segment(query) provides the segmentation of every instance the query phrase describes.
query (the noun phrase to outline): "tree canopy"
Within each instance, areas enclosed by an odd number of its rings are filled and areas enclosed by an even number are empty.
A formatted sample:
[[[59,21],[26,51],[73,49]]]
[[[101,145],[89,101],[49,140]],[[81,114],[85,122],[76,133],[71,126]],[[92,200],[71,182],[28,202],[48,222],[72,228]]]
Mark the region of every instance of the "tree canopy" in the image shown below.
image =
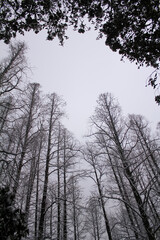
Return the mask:
[[[5,41],[5,43],[9,43],[12,38],[16,36],[17,33],[24,34],[24,32],[32,30],[37,33],[46,28],[47,32],[47,39],[52,40],[57,36],[62,44],[67,37],[66,34],[67,27],[71,26],[80,33],[84,33],[91,25],[86,23],[88,22],[92,23],[95,29],[98,30],[98,38],[105,36],[106,39],[105,44],[110,47],[114,51],[118,51],[121,55],[126,57],[131,61],[135,61],[140,66],[144,64],[155,68],[159,68],[160,52],[160,0],[100,0],[67,0],[63,1],[59,0],[55,1],[51,0],[0,0],[0,39]]]

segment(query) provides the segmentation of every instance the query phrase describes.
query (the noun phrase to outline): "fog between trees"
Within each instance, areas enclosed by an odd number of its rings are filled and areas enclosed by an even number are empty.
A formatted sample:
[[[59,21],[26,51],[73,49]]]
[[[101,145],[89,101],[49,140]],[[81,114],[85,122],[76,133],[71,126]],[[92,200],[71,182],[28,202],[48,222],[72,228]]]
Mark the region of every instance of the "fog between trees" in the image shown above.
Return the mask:
[[[107,239],[111,240],[134,239],[158,240],[160,236],[160,156],[159,125],[156,132],[152,132],[145,117],[133,114],[126,117],[123,116],[117,99],[111,93],[102,93],[98,98],[94,113],[90,120],[90,125],[87,130],[86,143],[82,145],[66,127],[62,124],[62,120],[65,115],[65,101],[55,93],[45,95],[38,83],[30,83],[27,79],[27,63],[25,59],[26,48],[24,43],[18,43],[10,46],[10,55],[0,62],[0,85],[1,89],[0,96],[0,136],[1,140],[0,149],[0,178],[1,182],[0,197],[0,239],[33,239],[38,240],[47,239],[70,240],[95,239],[93,240]],[[88,196],[85,196],[81,182],[85,181],[87,187],[88,179],[92,179],[93,185],[92,191],[88,188]]]

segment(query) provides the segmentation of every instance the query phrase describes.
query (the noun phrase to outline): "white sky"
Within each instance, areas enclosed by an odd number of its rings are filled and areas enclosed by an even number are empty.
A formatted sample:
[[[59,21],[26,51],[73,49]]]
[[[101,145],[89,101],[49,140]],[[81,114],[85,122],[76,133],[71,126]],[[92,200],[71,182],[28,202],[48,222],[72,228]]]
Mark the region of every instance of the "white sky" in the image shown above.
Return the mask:
[[[93,113],[99,93],[111,92],[118,100],[122,108],[124,114],[132,113],[144,115],[151,123],[154,128],[160,119],[160,106],[157,105],[154,100],[154,90],[150,87],[145,87],[147,78],[154,69],[144,67],[140,69],[138,69],[135,63],[131,63],[125,59],[125,62],[120,61],[120,57],[118,53],[114,53],[105,46],[104,39],[96,40],[97,34],[94,30],[84,34],[80,34],[72,31],[69,34],[70,38],[65,43],[64,47],[59,46],[58,40],[51,41],[47,41],[45,32],[43,30],[40,34],[28,33],[23,37],[19,35],[18,39],[23,40],[27,43],[28,49],[27,57],[29,64],[32,68],[33,75],[31,77],[30,81],[40,83],[42,87],[42,92],[49,93],[55,92],[62,97],[67,102],[66,111],[69,119],[64,121],[66,126],[79,140],[87,131],[87,123],[89,118]],[[0,45],[1,53],[4,54],[6,47],[1,41]]]

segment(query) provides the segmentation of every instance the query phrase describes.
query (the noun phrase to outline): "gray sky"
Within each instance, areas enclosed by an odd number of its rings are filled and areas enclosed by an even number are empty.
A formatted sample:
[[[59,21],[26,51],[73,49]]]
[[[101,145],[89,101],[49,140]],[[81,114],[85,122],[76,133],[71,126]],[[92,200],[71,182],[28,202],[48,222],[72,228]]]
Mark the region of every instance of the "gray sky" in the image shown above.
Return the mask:
[[[67,102],[66,111],[69,119],[64,121],[66,126],[79,140],[87,131],[87,123],[89,118],[93,113],[99,93],[111,92],[118,100],[122,108],[124,114],[132,113],[144,115],[149,121],[154,128],[160,119],[160,107],[154,101],[155,91],[150,87],[145,87],[147,78],[154,69],[145,67],[138,69],[135,63],[131,63],[125,59],[125,62],[120,61],[121,57],[118,53],[114,53],[104,45],[104,39],[96,41],[97,33],[93,31],[83,34],[82,35],[72,31],[68,33],[70,37],[65,43],[64,47],[59,46],[58,40],[50,41],[46,41],[46,35],[44,31],[39,34],[28,33],[23,37],[19,35],[18,39],[23,40],[27,43],[28,47],[27,57],[33,73],[30,80],[41,84],[43,92],[48,93],[56,92],[59,95]],[[0,47],[3,54],[6,48],[5,45],[1,42]]]

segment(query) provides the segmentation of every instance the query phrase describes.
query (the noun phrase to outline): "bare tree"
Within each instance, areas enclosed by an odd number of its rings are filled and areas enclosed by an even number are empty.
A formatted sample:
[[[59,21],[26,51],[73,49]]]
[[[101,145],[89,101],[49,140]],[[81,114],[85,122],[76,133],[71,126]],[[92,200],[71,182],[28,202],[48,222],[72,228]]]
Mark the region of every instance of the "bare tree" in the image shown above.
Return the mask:
[[[1,96],[12,91],[17,88],[20,83],[22,80],[27,69],[26,58],[25,59],[26,46],[24,42],[19,42],[14,45],[12,43],[10,46],[9,57],[8,57],[3,60],[2,61],[0,65],[0,87],[1,91],[0,92],[0,96]]]
[[[70,192],[70,198],[69,205],[70,211],[68,215],[69,215],[70,222],[72,223],[71,228],[72,229],[73,227],[73,240],[77,240],[86,239],[85,226],[85,213],[86,209],[87,208],[83,207],[83,203],[81,189],[79,185],[79,177],[75,175],[76,176],[72,175],[69,180]]]
[[[63,239],[66,240],[68,239],[68,227],[69,229],[68,220],[68,212],[67,208],[69,195],[68,191],[70,191],[69,186],[70,186],[69,181],[70,183],[70,178],[75,170],[74,167],[76,163],[76,159],[78,150],[79,150],[76,142],[72,135],[67,129],[63,128],[62,133],[63,140],[62,143],[62,156],[61,160],[62,170],[63,192],[62,196],[63,200],[63,218],[62,222],[63,230]]]
[[[103,239],[107,239],[109,238],[105,235],[106,231],[105,227],[103,214],[101,210],[102,210],[100,201],[99,200],[99,196],[96,196],[94,192],[94,195],[92,192],[91,196],[90,196],[86,206],[86,220],[85,222],[86,230],[89,234],[91,237],[90,239],[98,240]]]
[[[33,126],[36,119],[35,118],[35,114],[37,114],[37,106],[39,103],[39,84],[33,83],[35,84],[29,84],[28,87],[28,100],[27,102],[25,98],[23,101],[23,106],[26,111],[25,112],[23,118],[25,117],[24,122],[25,123],[24,128],[24,133],[21,144],[21,151],[20,156],[18,160],[18,166],[16,175],[15,179],[15,183],[13,188],[13,192],[16,193],[19,185],[19,183],[21,172],[27,149],[28,146],[34,133],[32,130],[33,130]]]
[[[100,154],[98,150],[97,152],[96,145],[93,143],[88,144],[86,145],[86,149],[84,152],[84,159],[89,163],[93,170],[93,175],[94,173],[95,178],[94,182],[96,183],[99,196],[100,203],[101,205],[104,218],[105,223],[106,231],[108,235],[108,239],[111,240],[113,239],[112,236],[110,224],[108,219],[105,207],[105,202],[103,197],[104,195],[103,190],[102,179],[103,177],[106,173],[105,168],[105,164],[104,166],[103,162],[100,162],[99,156],[101,153]],[[91,171],[92,173],[92,170]]]
[[[114,98],[109,94],[101,94],[98,101],[98,105],[96,109],[94,117],[92,118],[92,122],[95,127],[95,136],[97,133],[103,135],[105,140],[110,140],[110,144],[108,150],[110,157],[113,156],[118,159],[117,166],[123,170],[123,176],[126,180],[128,187],[133,195],[132,195],[136,204],[135,207],[137,206],[138,214],[141,218],[146,234],[146,237],[150,240],[155,240],[156,238],[155,234],[154,227],[150,221],[150,218],[147,212],[142,198],[141,193],[138,188],[135,176],[131,167],[132,161],[132,153],[133,147],[128,141],[127,134],[128,130],[124,126],[121,116],[119,107]]]
[[[27,175],[29,175],[27,187],[26,197],[25,204],[25,215],[26,223],[28,223],[28,219],[30,211],[31,199],[34,186],[35,178],[37,174],[37,186],[36,197],[36,201],[35,214],[36,212],[35,221],[35,236],[37,236],[37,221],[38,201],[38,194],[37,196],[39,189],[39,169],[40,161],[42,153],[43,148],[44,134],[42,126],[39,132],[37,132],[37,133],[32,140],[31,145],[32,145],[31,152],[31,158],[29,162],[30,165],[28,171]]]
[[[146,120],[142,116],[138,115],[129,115],[129,123],[130,131],[132,135],[132,141],[134,142],[136,141],[135,155],[134,156],[135,160],[132,169],[134,170],[134,174],[137,179],[137,184],[139,189],[141,189],[141,196],[143,196],[143,200],[146,210],[149,214],[151,220],[154,227],[155,235],[159,238],[159,225],[160,219],[158,202],[160,197],[159,195],[160,187],[160,179],[159,156],[159,148],[158,139],[153,138],[150,133],[150,129]]]
[[[53,153],[52,152],[54,136],[53,137],[54,134],[55,126],[57,122],[63,114],[63,112],[61,108],[63,104],[62,100],[54,93],[49,96],[48,108],[48,130],[47,128],[48,133],[47,148],[46,156],[45,171],[44,181],[43,192],[43,196],[42,198],[39,225],[38,236],[38,240],[42,240],[43,236],[44,224],[46,208],[47,193],[48,187],[49,173],[49,169],[50,163],[53,157]]]
[[[20,85],[22,84],[24,75],[26,74],[27,67],[27,63],[25,57],[26,46],[23,42],[19,42],[13,45],[11,43],[10,47],[9,56],[1,61],[0,66],[0,136],[1,140],[0,149],[0,154],[4,154],[1,158],[2,169],[4,168],[7,163],[8,166],[7,156],[8,158],[8,156],[12,158],[14,154],[11,150],[10,152],[11,146],[11,139],[8,135],[8,130],[11,126],[15,119],[15,112],[17,108],[16,103],[16,98],[13,94],[17,88],[20,92]]]

